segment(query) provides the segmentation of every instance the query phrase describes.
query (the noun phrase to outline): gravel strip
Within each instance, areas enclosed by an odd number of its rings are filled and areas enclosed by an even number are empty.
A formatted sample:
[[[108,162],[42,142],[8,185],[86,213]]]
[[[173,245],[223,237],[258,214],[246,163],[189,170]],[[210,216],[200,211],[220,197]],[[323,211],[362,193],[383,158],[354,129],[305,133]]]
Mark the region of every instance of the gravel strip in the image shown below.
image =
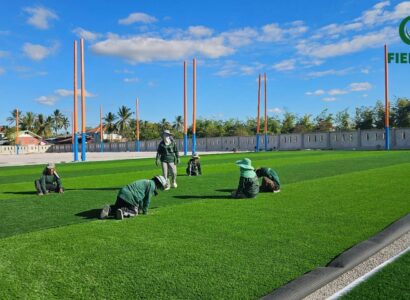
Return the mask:
[[[392,257],[409,248],[410,248],[410,231],[409,231],[398,239],[389,245],[378,252],[362,263],[358,265],[351,270],[345,273],[339,277],[316,291],[303,299],[307,300],[311,300],[326,299],[330,297],[337,292],[345,287],[358,278],[366,274],[372,270]]]

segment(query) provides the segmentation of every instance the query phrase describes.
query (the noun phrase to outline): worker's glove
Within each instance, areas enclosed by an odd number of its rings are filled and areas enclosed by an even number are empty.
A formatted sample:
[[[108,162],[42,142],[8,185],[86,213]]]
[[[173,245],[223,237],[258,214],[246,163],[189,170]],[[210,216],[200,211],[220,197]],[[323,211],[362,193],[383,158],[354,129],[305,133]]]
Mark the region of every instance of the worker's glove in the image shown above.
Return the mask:
[[[58,190],[59,193],[64,193],[64,189],[63,188],[59,188],[59,192]]]
[[[181,164],[180,163],[180,158],[178,157],[176,161],[177,165]]]
[[[159,164],[159,159],[156,159],[156,166],[160,165]]]

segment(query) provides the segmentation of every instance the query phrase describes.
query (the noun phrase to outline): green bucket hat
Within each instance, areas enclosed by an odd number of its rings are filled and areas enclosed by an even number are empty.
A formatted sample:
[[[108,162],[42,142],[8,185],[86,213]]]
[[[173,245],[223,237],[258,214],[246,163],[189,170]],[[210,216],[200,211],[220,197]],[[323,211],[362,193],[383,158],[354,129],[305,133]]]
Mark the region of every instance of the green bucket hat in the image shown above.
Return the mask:
[[[244,159],[236,161],[236,165],[237,165],[241,168],[249,170],[254,170],[254,169],[251,164],[251,160],[247,158],[244,158]]]

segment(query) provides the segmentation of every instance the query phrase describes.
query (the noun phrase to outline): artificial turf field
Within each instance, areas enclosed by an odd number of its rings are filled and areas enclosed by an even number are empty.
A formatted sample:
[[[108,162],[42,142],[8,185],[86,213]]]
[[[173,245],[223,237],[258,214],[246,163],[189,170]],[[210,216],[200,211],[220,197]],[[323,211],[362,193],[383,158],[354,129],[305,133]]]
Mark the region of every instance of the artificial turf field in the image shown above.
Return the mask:
[[[408,252],[395,261],[381,270],[347,294],[346,296],[342,297],[343,300],[366,299],[378,300],[387,299],[392,299],[401,300],[410,299],[410,286],[409,282],[410,274],[410,252]]]
[[[41,197],[35,196],[33,182],[43,170],[41,166],[0,168],[0,299],[26,298],[115,299],[123,298],[208,299],[257,299],[308,271],[324,265],[341,252],[378,232],[394,221],[410,212],[410,151],[368,152],[299,151],[216,155],[203,156],[201,160],[204,175],[199,177],[178,176],[178,189],[162,192],[151,201],[149,215],[120,221],[97,219],[100,208],[105,204],[114,202],[119,188],[134,180],[152,177],[161,172],[151,159],[71,164],[62,164],[57,167],[66,189],[66,194],[53,194]],[[228,193],[238,184],[239,171],[233,162],[244,157],[251,158],[254,166],[269,166],[278,171],[282,182],[282,192],[277,194],[259,194],[257,199],[231,200]],[[187,159],[183,159],[178,171],[184,174]]]

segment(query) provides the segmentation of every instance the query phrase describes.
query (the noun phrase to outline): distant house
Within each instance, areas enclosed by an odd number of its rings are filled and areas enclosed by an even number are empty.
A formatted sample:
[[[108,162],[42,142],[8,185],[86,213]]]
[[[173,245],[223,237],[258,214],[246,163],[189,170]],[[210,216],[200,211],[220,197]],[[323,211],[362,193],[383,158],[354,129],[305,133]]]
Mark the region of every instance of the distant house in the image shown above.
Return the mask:
[[[45,143],[42,138],[42,137],[28,130],[21,130],[23,131],[19,131],[18,144],[21,145],[44,145]]]
[[[0,145],[7,145],[9,142],[7,138],[6,139],[6,134],[5,132],[7,127],[3,126],[0,126]]]
[[[103,140],[108,140],[112,142],[118,142],[123,141],[123,137],[121,135],[113,133],[109,134],[108,135],[105,131],[103,134]],[[100,142],[100,135],[101,137],[100,130],[100,126],[97,126],[97,127],[90,129],[87,131],[87,135],[92,136],[95,143],[96,142]]]

